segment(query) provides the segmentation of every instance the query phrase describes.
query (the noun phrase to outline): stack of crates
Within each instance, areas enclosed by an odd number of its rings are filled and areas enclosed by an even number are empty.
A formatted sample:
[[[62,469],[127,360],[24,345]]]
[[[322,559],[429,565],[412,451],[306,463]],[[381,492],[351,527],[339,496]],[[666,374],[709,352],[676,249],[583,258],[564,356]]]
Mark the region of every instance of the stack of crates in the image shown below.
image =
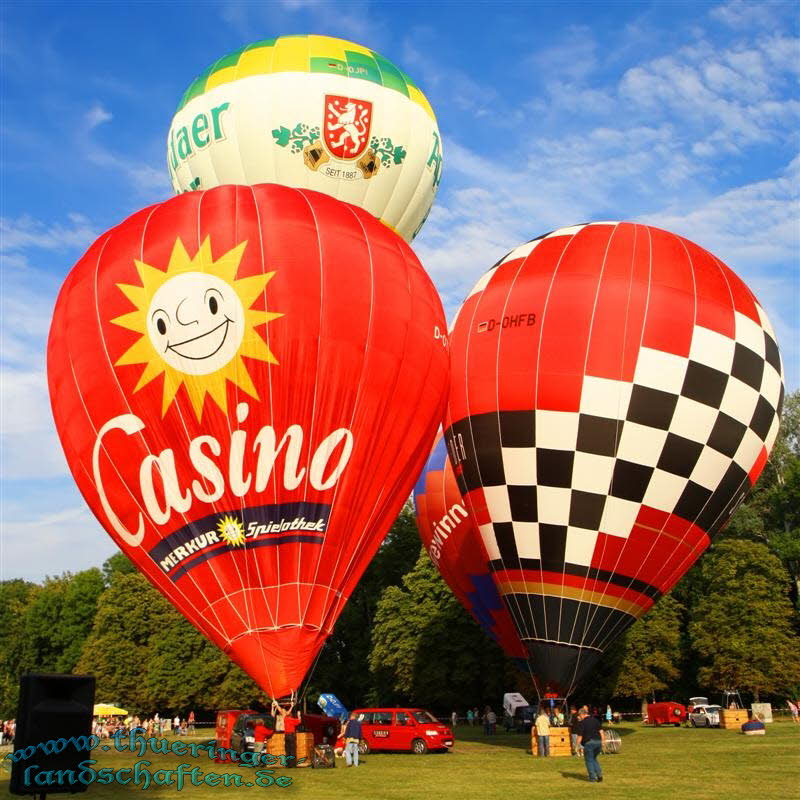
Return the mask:
[[[551,726],[549,738],[549,752],[551,757],[566,756],[571,756],[571,746],[570,731],[568,727],[557,727]],[[538,740],[535,727],[532,727],[532,751],[534,756],[538,756]]]

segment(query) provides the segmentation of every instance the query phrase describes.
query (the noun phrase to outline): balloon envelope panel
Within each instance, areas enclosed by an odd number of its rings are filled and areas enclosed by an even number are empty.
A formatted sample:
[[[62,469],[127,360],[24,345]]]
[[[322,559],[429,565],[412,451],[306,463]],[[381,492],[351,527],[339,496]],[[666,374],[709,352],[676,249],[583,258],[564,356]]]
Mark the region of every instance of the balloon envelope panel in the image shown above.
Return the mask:
[[[408,245],[368,213],[318,193],[272,186],[224,187],[189,193],[139,212],[98,239],[70,273],[57,301],[48,344],[48,380],[56,425],[74,477],[89,505],[115,541],[155,586],[273,697],[297,688],[359,578],[411,490],[443,412],[449,361],[440,336],[445,324],[438,294]]]
[[[722,262],[692,242],[656,228],[628,223],[596,223],[557,230],[513,250],[480,279],[460,310],[451,335],[452,374],[446,436],[459,487],[485,543],[498,588],[516,621],[542,685],[567,692],[617,636],[677,582],[705,549],[759,476],[777,434],[783,394],[782,367],[774,333],[764,311],[742,281]]]
[[[479,533],[470,520],[447,456],[445,439],[439,434],[414,491],[414,500],[418,527],[423,544],[442,577],[462,604],[488,635],[498,643],[509,656],[524,661],[527,657],[527,651],[519,640],[513,620],[498,594],[492,578],[488,557]]]
[[[358,44],[330,37],[312,35],[280,37],[256,42],[217,61],[189,86],[174,116],[167,141],[168,164],[174,188],[177,192],[214,187],[225,183],[250,184],[270,182],[320,191],[367,209],[409,241],[416,235],[431,208],[441,176],[442,154],[441,139],[431,105],[409,77],[381,55]]]

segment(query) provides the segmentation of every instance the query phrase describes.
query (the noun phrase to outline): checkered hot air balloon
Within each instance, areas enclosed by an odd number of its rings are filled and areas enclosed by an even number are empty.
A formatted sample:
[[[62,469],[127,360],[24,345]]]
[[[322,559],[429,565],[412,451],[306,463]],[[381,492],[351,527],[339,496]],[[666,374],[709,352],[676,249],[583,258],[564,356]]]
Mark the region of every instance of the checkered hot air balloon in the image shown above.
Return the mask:
[[[458,484],[474,524],[479,528],[497,587],[528,650],[541,689],[568,693],[617,637],[678,581],[708,546],[759,477],[777,435],[783,395],[782,365],[774,332],[765,313],[745,284],[719,259],[688,240],[653,227],[625,222],[589,224],[560,229],[513,249],[480,279],[459,311],[451,336],[452,376],[445,436]]]

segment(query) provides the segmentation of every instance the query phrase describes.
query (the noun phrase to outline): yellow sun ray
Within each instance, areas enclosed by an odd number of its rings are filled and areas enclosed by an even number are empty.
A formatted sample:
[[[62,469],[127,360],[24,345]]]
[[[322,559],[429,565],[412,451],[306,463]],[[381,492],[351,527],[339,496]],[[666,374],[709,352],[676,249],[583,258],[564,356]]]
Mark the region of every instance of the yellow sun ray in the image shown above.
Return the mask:
[[[275,275],[274,271],[237,279],[237,274],[247,243],[243,241],[214,260],[211,239],[207,236],[192,258],[180,238],[175,241],[166,270],[135,260],[135,266],[142,285],[120,283],[116,286],[135,308],[111,320],[113,324],[138,333],[140,337],[115,361],[115,366],[145,365],[133,392],[138,391],[163,374],[162,417],[166,414],[183,385],[197,419],[201,419],[207,394],[223,412],[227,412],[227,383],[231,383],[256,400],[260,396],[243,357],[273,364],[279,363],[256,328],[282,316],[279,312],[252,309],[251,305],[265,293],[266,286]]]

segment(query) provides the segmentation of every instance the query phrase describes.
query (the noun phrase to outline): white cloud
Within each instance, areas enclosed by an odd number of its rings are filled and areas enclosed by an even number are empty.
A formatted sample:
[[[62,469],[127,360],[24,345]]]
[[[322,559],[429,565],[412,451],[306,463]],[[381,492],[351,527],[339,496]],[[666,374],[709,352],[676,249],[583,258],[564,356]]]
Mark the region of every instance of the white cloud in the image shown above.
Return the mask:
[[[371,3],[355,0],[345,3],[328,0],[281,0],[277,3],[251,3],[241,0],[227,0],[219,5],[221,17],[242,37],[243,43],[254,41],[258,38],[253,32],[259,30],[270,30],[331,31],[330,35],[346,38],[352,37],[356,41],[364,40],[373,43],[380,40],[384,24],[383,19],[385,15]]]
[[[119,549],[84,504],[55,510],[46,510],[35,516],[30,516],[30,509],[5,496],[3,500],[3,531],[0,537],[0,580],[19,578],[40,582],[47,575],[58,575],[66,571],[75,572],[99,565]]]
[[[682,48],[674,54],[650,60],[627,70],[619,84],[619,100],[628,104],[632,112],[646,113],[652,119],[666,118],[682,125],[682,137],[687,140],[700,138],[706,147],[695,150],[695,155],[705,157],[726,153],[738,153],[748,146],[773,142],[790,142],[800,114],[800,105],[793,90],[792,74],[797,70],[798,40],[779,36],[769,36],[744,45],[735,45],[721,50],[705,39]]]
[[[92,164],[109,169],[124,176],[138,193],[142,195],[153,196],[159,199],[165,199],[173,194],[166,166],[156,167],[143,163],[138,159],[123,156],[95,142],[87,140],[85,147],[85,157]]]
[[[77,213],[69,213],[67,217],[68,223],[45,223],[28,215],[23,215],[16,218],[0,218],[0,251],[4,254],[33,248],[55,251],[63,251],[73,248],[84,249],[99,235],[85,216]]]
[[[732,0],[732,2],[712,8],[709,13],[709,17],[735,29],[749,29],[755,27],[772,27],[780,15],[781,5],[773,2],[757,2],[741,0]]]
[[[105,122],[111,121],[114,116],[99,104],[95,104],[84,116],[84,120],[88,131],[91,130]]]

